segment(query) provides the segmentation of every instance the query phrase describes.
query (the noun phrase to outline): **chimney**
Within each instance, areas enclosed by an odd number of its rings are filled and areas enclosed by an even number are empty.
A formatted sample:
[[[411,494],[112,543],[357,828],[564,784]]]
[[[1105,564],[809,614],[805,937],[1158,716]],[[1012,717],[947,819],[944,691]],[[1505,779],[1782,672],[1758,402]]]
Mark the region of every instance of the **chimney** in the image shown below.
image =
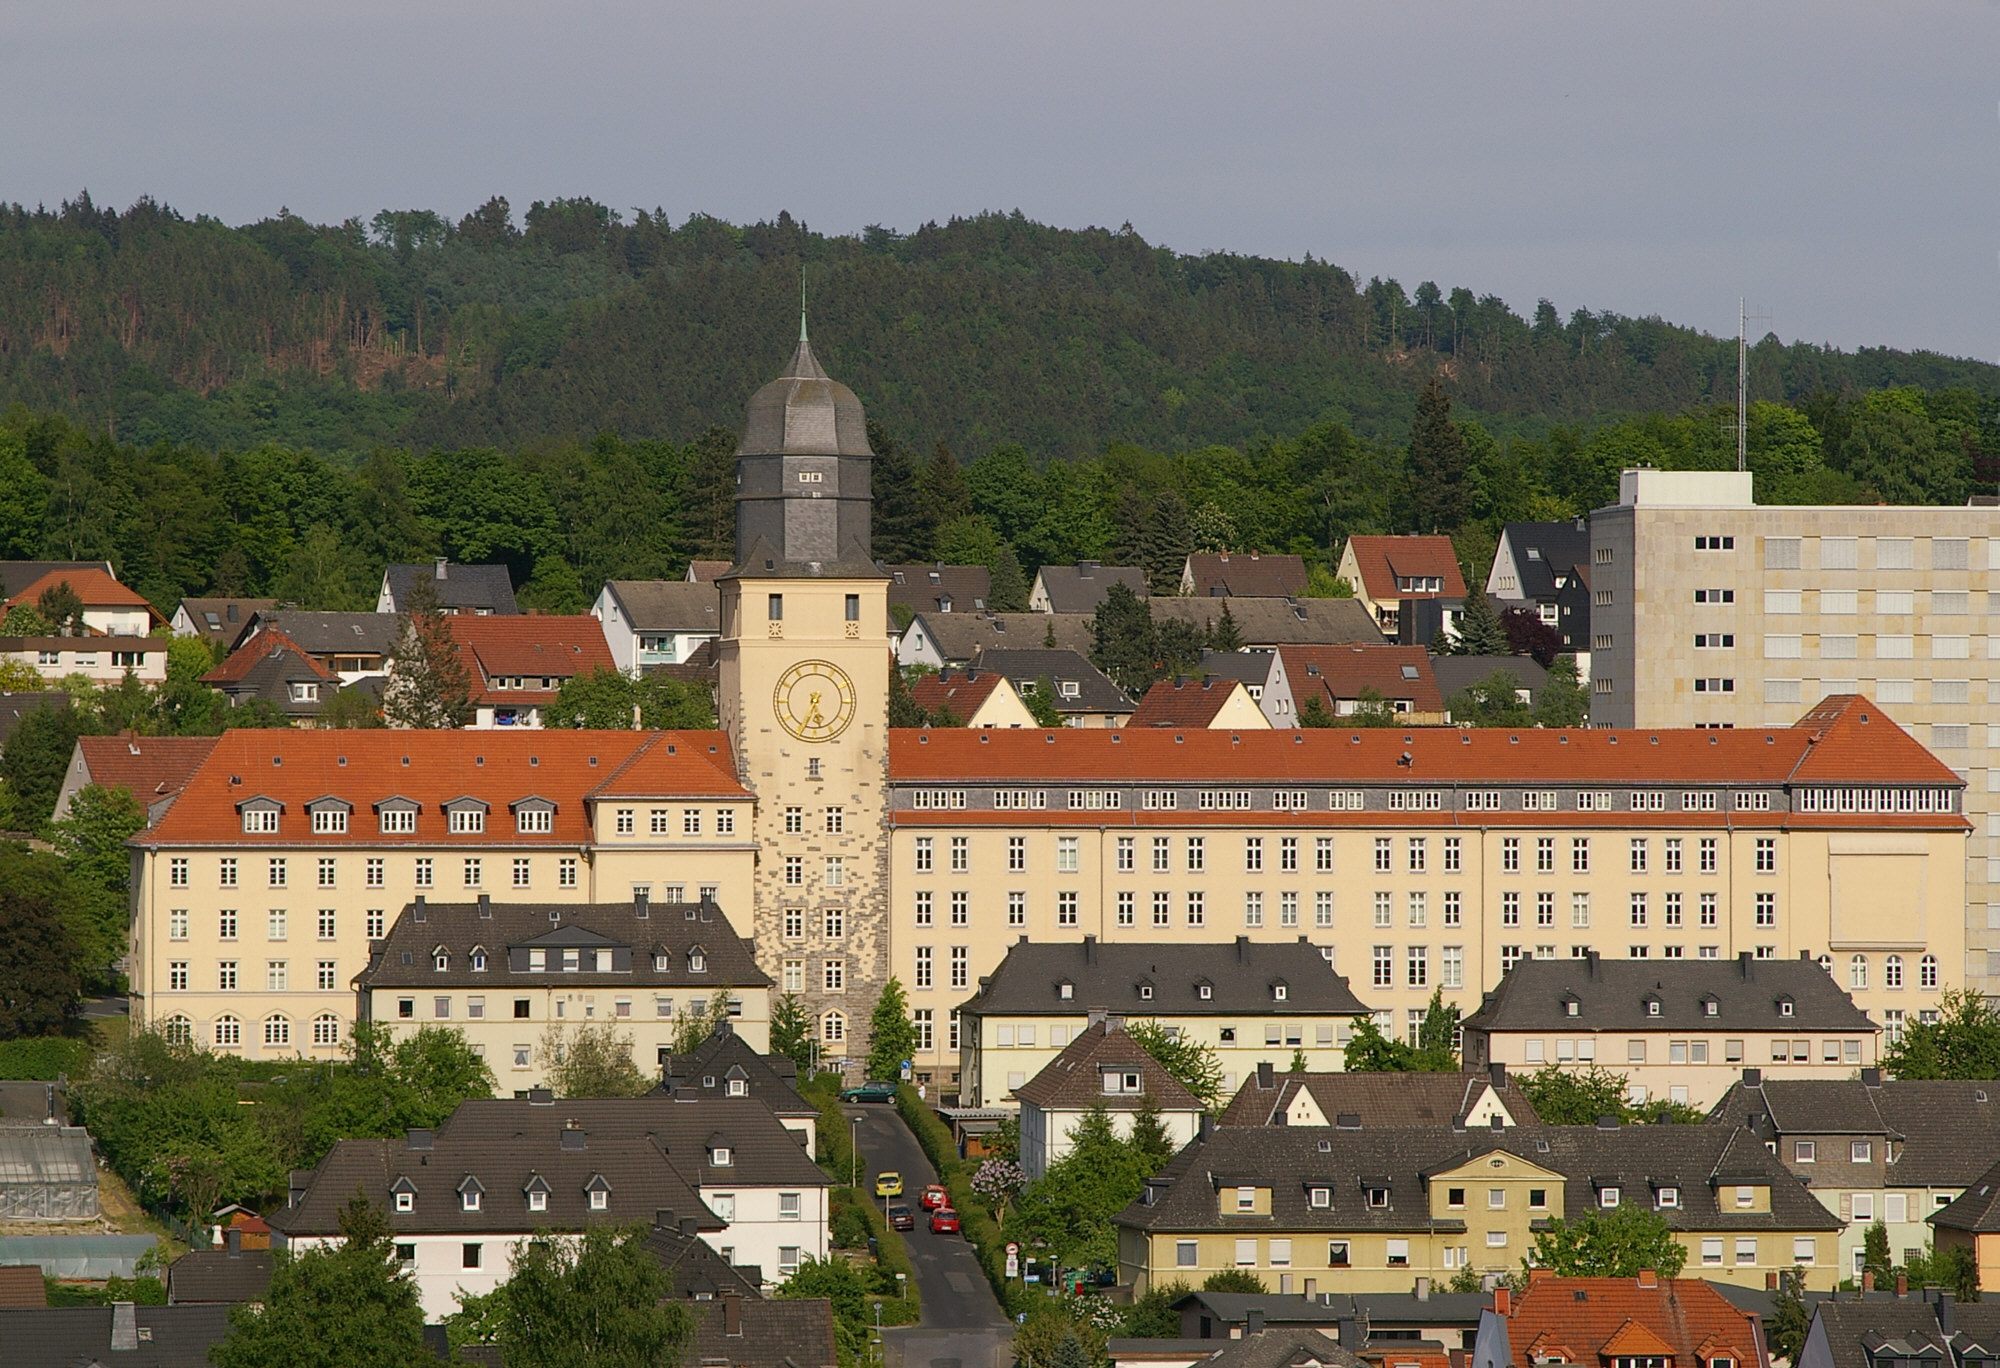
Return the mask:
[[[1875,1275],[1872,1271],[1864,1270],[1861,1276],[1861,1292],[1866,1293],[1875,1291]]]
[[[1742,1083],[1745,1088],[1761,1088],[1761,1068],[1745,1068],[1742,1072]]]
[[[1586,959],[1588,977],[1592,980],[1600,979],[1600,959],[1598,950],[1592,949],[1587,952]]]
[[[1507,1067],[1504,1062],[1494,1061],[1489,1066],[1491,1086],[1497,1089],[1503,1089],[1507,1087]]]
[[[232,602],[226,605],[226,620],[231,623],[236,623],[239,619],[239,607],[237,603]]]
[[[640,887],[633,890],[633,911],[636,919],[649,919],[650,897],[650,887]]]
[[[1258,1334],[1265,1328],[1265,1310],[1261,1307],[1252,1307],[1247,1309],[1245,1332],[1246,1336]]]
[[[1615,1130],[1619,1128],[1620,1122],[1618,1116],[1609,1114],[1597,1116],[1595,1124],[1598,1130]]]
[[[427,913],[425,895],[417,894],[412,904],[412,917],[414,922],[421,923],[427,921]]]
[[[552,1106],[554,1100],[552,1090],[544,1088],[531,1088],[529,1092],[528,1101],[531,1106]]]
[[[478,897],[478,915],[480,919],[492,919],[492,906],[491,895],[487,893],[481,893]]]
[[[1938,1323],[1941,1331],[1945,1336],[1949,1337],[1955,1334],[1955,1303],[1954,1294],[1947,1290],[1939,1290],[1935,1305]]]
[[[1503,1117],[1497,1113],[1490,1118],[1489,1126],[1492,1131],[1497,1132],[1504,1130],[1505,1126],[1505,1122]]]
[[[1087,1009],[1087,1025],[1094,1026],[1104,1022],[1107,1015],[1106,1009],[1101,1007],[1092,1007]]]
[[[1511,1313],[1511,1289],[1505,1285],[1495,1286],[1493,1291],[1494,1299],[1493,1309],[1497,1315],[1503,1318],[1509,1317]]]
[[[1895,1280],[1895,1294],[1898,1299],[1907,1298],[1909,1285],[1907,1274],[1898,1273]]]
[[[1431,1281],[1429,1277],[1420,1275],[1415,1280],[1414,1295],[1417,1302],[1427,1302],[1431,1291]]]
[[[1336,1338],[1341,1347],[1351,1352],[1358,1352],[1360,1347],[1357,1320],[1351,1316],[1336,1319]]]
[[[1745,981],[1753,980],[1754,974],[1753,964],[1754,960],[1753,952],[1748,951],[1741,951],[1738,956],[1738,960],[1740,977]]]
[[[447,577],[447,569],[448,559],[444,557],[438,557],[435,562],[434,571],[434,579],[438,581],[445,581]]]
[[[1257,1087],[1261,1090],[1270,1090],[1274,1085],[1274,1067],[1271,1061],[1260,1061],[1257,1067]]]
[[[1239,963],[1247,963],[1249,938],[1240,934],[1236,939],[1237,959]]]
[[[1880,1087],[1882,1083],[1882,1070],[1878,1067],[1864,1068],[1860,1071],[1860,1079],[1863,1087]]]
[[[1200,1118],[1198,1125],[1198,1138],[1205,1142],[1212,1136],[1214,1125],[1214,1120],[1211,1114],[1204,1112]]]
[[[1779,1288],[1780,1275],[1775,1271],[1771,1271],[1766,1273],[1766,1290],[1776,1292]]]
[[[137,1324],[135,1303],[128,1301],[119,1301],[112,1303],[113,1313],[110,1344],[111,1351],[136,1351],[139,1346],[139,1336]]]
[[[691,1238],[696,1238],[698,1234],[698,1219],[691,1216],[680,1218],[680,1231],[682,1235]]]
[[[225,1241],[227,1257],[240,1258],[242,1250],[242,1230],[238,1227],[233,1225],[225,1229]]]
[[[672,1208],[656,1209],[653,1222],[655,1229],[661,1229],[672,1230],[676,1228],[675,1214]]]
[[[1637,1275],[1637,1285],[1641,1288],[1655,1288],[1658,1284],[1657,1270],[1645,1268],[1639,1271]]]
[[[1086,934],[1083,938],[1083,956],[1085,965],[1095,965],[1096,937],[1092,934]],[[1025,941],[1026,937],[1021,938]]]
[[[1105,1017],[1105,1025],[1107,1034],[1123,1032],[1125,1028],[1125,1019],[1123,1013],[1107,1013]]]

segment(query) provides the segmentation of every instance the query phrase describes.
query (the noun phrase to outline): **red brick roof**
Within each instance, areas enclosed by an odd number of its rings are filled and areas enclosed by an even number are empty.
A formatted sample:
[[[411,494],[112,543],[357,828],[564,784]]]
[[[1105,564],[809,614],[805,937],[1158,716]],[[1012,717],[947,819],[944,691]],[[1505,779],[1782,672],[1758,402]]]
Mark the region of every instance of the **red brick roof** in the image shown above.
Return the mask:
[[[1306,591],[1308,576],[1302,557],[1295,554],[1194,553],[1189,556],[1185,566],[1194,596],[1287,597],[1303,595]]]
[[[1807,782],[1881,782],[1957,784],[1957,775],[1861,694],[1831,695],[1803,715],[1793,728],[1810,734],[1811,748],[1798,767],[1795,777]]]
[[[1447,536],[1354,536],[1348,540],[1369,598],[1394,600],[1438,596],[1464,598],[1466,590],[1454,549]],[[1442,576],[1444,587],[1441,595],[1414,593],[1396,588],[1396,577]]]
[[[218,742],[217,737],[160,737],[123,735],[79,737],[77,743],[92,783],[105,787],[123,787],[145,806],[180,791]]]
[[[1373,688],[1388,700],[1409,699],[1414,710],[1421,713],[1441,713],[1445,707],[1426,648],[1417,646],[1345,645],[1337,646],[1282,646],[1278,648],[1297,709],[1302,712],[1308,699],[1317,696],[1331,708],[1335,700],[1356,700],[1364,688]]]
[[[1662,1279],[1648,1273],[1636,1278],[1557,1278],[1536,1269],[1527,1288],[1512,1301],[1505,1319],[1511,1364],[1526,1368],[1539,1357],[1558,1355],[1571,1364],[1599,1364],[1621,1355],[1671,1357],[1674,1368],[1699,1368],[1715,1356],[1731,1359],[1740,1368],[1765,1368],[1769,1357],[1754,1319],[1700,1279]]]
[[[287,649],[299,662],[301,668],[314,674],[324,681],[336,679],[334,672],[322,665],[287,634],[277,628],[268,628],[253,637],[202,678],[201,682],[216,686],[238,682],[246,678],[254,667],[279,648]]]
[[[1212,678],[1200,681],[1162,680],[1155,683],[1126,722],[1126,727],[1172,727],[1207,728],[1239,685],[1237,680]]]
[[[7,601],[6,607],[24,603],[32,607],[44,592],[66,581],[87,608],[105,608],[144,607],[155,617],[161,617],[148,600],[100,568],[49,570]]]
[[[490,705],[535,705],[550,702],[561,681],[597,669],[617,669],[598,619],[589,615],[457,615],[448,619],[449,628],[472,669],[474,703]],[[498,689],[491,682],[497,678],[520,678],[527,687]],[[543,679],[552,680],[551,688],[540,688]]]
[[[1004,678],[996,670],[974,670],[967,672],[948,671],[921,676],[911,688],[912,698],[930,713],[947,706],[963,722],[969,722],[974,713],[987,701]]]
[[[158,827],[136,839],[144,845],[295,845],[310,831],[303,805],[327,796],[353,804],[347,834],[311,834],[313,845],[437,844],[444,826],[441,804],[462,797],[478,798],[490,806],[484,833],[452,835],[452,845],[578,845],[592,839],[585,804],[599,796],[750,799],[738,782],[727,736],[722,732],[321,730],[251,729],[225,732]],[[420,804],[418,831],[413,835],[381,836],[373,805],[397,796]],[[557,804],[550,834],[518,835],[508,805],[533,795]],[[239,804],[260,796],[285,804],[278,834],[243,833]]]

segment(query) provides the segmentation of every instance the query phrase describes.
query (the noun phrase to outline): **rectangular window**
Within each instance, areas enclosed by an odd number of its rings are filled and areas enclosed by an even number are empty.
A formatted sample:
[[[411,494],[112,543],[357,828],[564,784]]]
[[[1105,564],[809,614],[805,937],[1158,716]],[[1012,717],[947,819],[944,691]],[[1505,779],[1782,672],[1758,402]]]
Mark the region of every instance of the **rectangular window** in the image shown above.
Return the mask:
[[[1555,893],[1548,891],[1538,891],[1536,895],[1536,926],[1551,927],[1555,924]]]
[[[1521,896],[1518,891],[1503,892],[1501,896],[1501,925],[1506,926],[1519,926],[1521,922]]]
[[[1425,927],[1428,923],[1428,898],[1426,892],[1414,891],[1407,894],[1407,910],[1408,924],[1412,927]]]
[[[844,856],[825,857],[824,866],[824,885],[829,888],[844,887]]]
[[[831,908],[825,910],[823,916],[824,933],[827,938],[834,939],[844,938],[844,909]]]
[[[282,960],[267,961],[267,991],[282,992],[288,990],[288,969],[287,962]]]
[[[1008,926],[1017,927],[1026,925],[1026,893],[1022,891],[1009,891],[1008,896]]]
[[[1648,923],[1648,895],[1642,891],[1635,891],[1629,895],[1629,924],[1634,927],[1645,927]]]
[[[425,888],[433,886],[434,880],[434,864],[432,859],[428,857],[418,857],[414,863],[413,883],[416,887]]]
[[[1755,843],[1755,868],[1757,873],[1774,873],[1777,869],[1777,843],[1776,838],[1758,837]]]
[[[1189,873],[1202,872],[1205,868],[1205,837],[1187,837],[1186,842],[1186,868]]]
[[[1013,872],[1024,872],[1026,868],[1026,852],[1027,842],[1025,837],[1015,836],[1008,838],[1008,871]]]
[[[1136,925],[1135,896],[1131,891],[1121,891],[1116,894],[1116,924],[1122,927],[1130,927]]]
[[[1373,985],[1377,987],[1393,987],[1393,946],[1377,945],[1372,948]]]
[[[288,917],[286,909],[269,909],[267,916],[267,939],[274,941],[284,941],[288,935]]]
[[[1555,865],[1555,838],[1539,837],[1536,840],[1536,872],[1554,873]]]
[[[169,939],[175,941],[185,941],[189,939],[189,926],[190,922],[189,909],[171,909],[169,916]]]
[[[511,863],[511,883],[514,888],[530,888],[531,870],[531,859],[524,857],[515,857]]]
[[[1334,847],[1333,838],[1323,836],[1315,838],[1315,872],[1330,873],[1334,871]]]
[[[1407,863],[1409,872],[1414,873],[1427,872],[1427,838],[1416,837],[1407,839]]]
[[[1168,891],[1159,890],[1152,893],[1152,922],[1155,927],[1166,927],[1170,925],[1171,911],[1170,913],[1171,895]]]
[[[1573,838],[1571,842],[1572,848],[1572,873],[1588,873],[1590,869],[1590,838]]]
[[[921,989],[927,989],[933,987],[934,957],[933,947],[928,946],[916,946],[914,950],[914,987]]]
[[[1441,952],[1440,986],[1447,990],[1462,989],[1464,985],[1464,951],[1462,946],[1444,946]]]
[[[1073,891],[1065,891],[1057,893],[1057,926],[1073,927],[1077,925],[1078,913],[1078,894]],[[1189,924],[1199,924],[1192,921]]]
[[[1390,927],[1393,923],[1393,894],[1386,891],[1377,891],[1374,895],[1374,917],[1373,924],[1378,927]]]
[[[1263,894],[1259,891],[1247,891],[1244,895],[1244,927],[1253,929],[1262,927],[1264,918],[1263,909]]]
[[[483,861],[478,858],[464,858],[463,863],[463,883],[466,888],[477,888],[482,886],[483,878]]]
[[[1760,927],[1775,927],[1777,923],[1776,910],[1776,893],[1760,892],[1755,895],[1755,924]]]
[[[1428,947],[1420,946],[1407,947],[1406,958],[1406,980],[1409,987],[1422,987],[1428,985]]]
[[[1443,838],[1442,847],[1443,858],[1442,865],[1444,872],[1453,873],[1462,872],[1462,838],[1456,837]]]
[[[1701,873],[1717,873],[1719,848],[1718,838],[1701,838],[1699,849],[1699,869]],[[1705,795],[1712,799],[1714,795]]]
[[[1280,841],[1280,856],[1279,867],[1281,872],[1296,872],[1299,868],[1299,841],[1297,837],[1282,837]]]
[[[1119,872],[1133,872],[1136,867],[1136,838],[1127,836],[1117,837],[1116,854],[1116,867]]]
[[[1590,924],[1590,894],[1586,892],[1572,892],[1572,920],[1571,924],[1573,928],[1587,928]]]
[[[969,855],[970,837],[955,836],[951,838],[950,853],[950,868],[952,872],[969,872]]]
[[[844,991],[844,959],[827,959],[822,961],[823,977],[823,987],[825,991]]]
[[[1334,894],[1328,890],[1317,890],[1315,894],[1315,914],[1314,923],[1316,927],[1328,928],[1332,927],[1334,918]]]
[[[969,975],[969,946],[953,946],[950,950],[950,984],[953,989],[963,989],[968,985]]]
[[[1189,891],[1186,897],[1186,925],[1193,927],[1205,925],[1205,893],[1199,890]]]
[[[1057,843],[1057,873],[1077,873],[1079,868],[1079,850],[1080,838],[1073,836],[1059,836]]]
[[[189,961],[169,961],[168,985],[169,991],[187,991],[189,986]]]
[[[1379,837],[1374,839],[1374,867],[1377,872],[1391,872],[1393,867],[1393,843],[1391,838]]]

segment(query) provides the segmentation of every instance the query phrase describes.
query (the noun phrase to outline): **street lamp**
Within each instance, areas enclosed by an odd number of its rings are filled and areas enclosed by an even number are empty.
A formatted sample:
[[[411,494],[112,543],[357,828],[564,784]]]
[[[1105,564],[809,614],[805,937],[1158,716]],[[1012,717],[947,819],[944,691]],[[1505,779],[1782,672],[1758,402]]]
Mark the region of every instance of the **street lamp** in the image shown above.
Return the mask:
[[[851,1135],[850,1140],[851,1164],[850,1187],[858,1186],[858,1124],[859,1118],[858,1114],[850,1118]]]

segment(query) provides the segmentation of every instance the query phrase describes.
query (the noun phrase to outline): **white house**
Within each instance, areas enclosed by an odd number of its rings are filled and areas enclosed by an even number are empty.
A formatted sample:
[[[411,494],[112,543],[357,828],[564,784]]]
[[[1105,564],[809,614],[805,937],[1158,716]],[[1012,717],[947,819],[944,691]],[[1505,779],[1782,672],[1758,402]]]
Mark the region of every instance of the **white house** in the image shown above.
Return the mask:
[[[1070,1152],[1074,1130],[1089,1112],[1101,1105],[1108,1114],[1114,1133],[1129,1138],[1138,1112],[1147,1105],[1154,1109],[1174,1152],[1194,1138],[1203,1114],[1202,1104],[1124,1030],[1123,1018],[1099,1012],[1063,1051],[1015,1093],[1020,1102],[1020,1158],[1029,1181],[1042,1177],[1049,1167]]]
[[[602,623],[606,641],[618,668],[635,677],[647,666],[684,663],[702,643],[719,637],[719,592],[714,582],[634,581],[615,580],[606,582],[590,611]]]

